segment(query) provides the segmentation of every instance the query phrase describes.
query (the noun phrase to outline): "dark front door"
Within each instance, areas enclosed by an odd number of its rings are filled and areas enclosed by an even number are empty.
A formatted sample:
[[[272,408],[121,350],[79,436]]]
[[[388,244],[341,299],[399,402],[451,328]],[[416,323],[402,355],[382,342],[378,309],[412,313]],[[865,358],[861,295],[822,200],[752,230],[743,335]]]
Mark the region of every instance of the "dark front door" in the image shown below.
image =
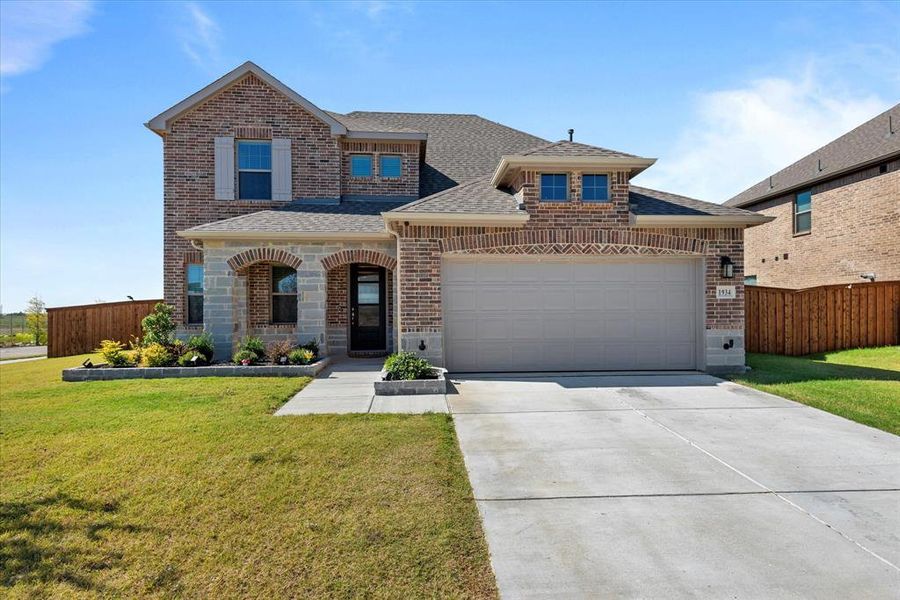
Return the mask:
[[[350,270],[350,299],[351,317],[350,326],[351,350],[357,351],[366,350],[384,350],[386,346],[386,315],[385,284],[385,268],[376,266],[352,264]]]

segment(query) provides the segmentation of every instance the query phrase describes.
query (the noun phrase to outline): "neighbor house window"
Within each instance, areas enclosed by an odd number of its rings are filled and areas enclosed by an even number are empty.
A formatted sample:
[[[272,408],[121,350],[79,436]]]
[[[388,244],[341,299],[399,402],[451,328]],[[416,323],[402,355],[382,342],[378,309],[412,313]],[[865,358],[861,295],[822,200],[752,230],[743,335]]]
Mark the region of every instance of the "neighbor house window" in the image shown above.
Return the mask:
[[[796,194],[794,204],[794,233],[808,233],[811,229],[811,191],[807,190]]]
[[[756,275],[746,275],[744,279],[744,284],[747,286],[753,286],[758,285],[758,279]]]
[[[368,155],[351,155],[350,160],[350,176],[356,178],[364,178],[372,176],[372,156]]]
[[[596,175],[586,174],[582,176],[582,198],[584,202],[605,202],[609,201],[608,186],[608,175]]]
[[[271,190],[272,169],[271,164],[271,143],[267,141],[238,141],[238,177],[239,199],[258,200],[271,200]]]
[[[187,267],[187,324],[203,324],[203,312],[204,270],[203,265],[199,264],[189,264]]]
[[[272,322],[276,324],[296,324],[297,320],[297,274],[294,268],[280,266],[272,266]]]
[[[540,199],[543,201],[566,201],[568,198],[568,175],[564,173],[562,174],[541,174],[541,180]]]
[[[401,177],[402,169],[402,162],[400,156],[392,155],[382,155],[380,158],[380,174],[382,178],[389,178],[398,179]]]

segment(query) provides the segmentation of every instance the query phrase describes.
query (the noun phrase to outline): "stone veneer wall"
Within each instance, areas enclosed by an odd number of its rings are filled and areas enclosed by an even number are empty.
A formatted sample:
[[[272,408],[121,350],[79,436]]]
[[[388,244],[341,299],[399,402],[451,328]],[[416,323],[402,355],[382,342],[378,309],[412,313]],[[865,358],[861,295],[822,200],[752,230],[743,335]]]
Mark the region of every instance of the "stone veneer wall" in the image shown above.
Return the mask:
[[[704,301],[705,305],[706,363],[709,370],[736,368],[744,364],[743,228],[662,228],[658,229],[610,228],[494,229],[475,227],[453,227],[398,225],[400,279],[403,283],[399,295],[400,317],[400,349],[420,353],[439,366],[443,366],[443,351],[441,291],[441,258],[447,252],[521,254],[664,255],[695,255],[704,261],[705,273]],[[722,279],[720,272],[721,255],[730,256],[736,265],[733,279]],[[716,300],[716,285],[735,285],[737,295],[736,300]],[[734,345],[727,350],[723,347],[731,339]],[[423,342],[426,350],[418,349]]]
[[[809,234],[793,234],[793,208],[794,194],[783,195],[746,208],[764,215],[776,217],[774,221],[749,229],[746,234],[746,274],[756,276],[758,285],[796,289],[831,284],[862,282],[859,274],[874,272],[878,280],[900,280],[900,159],[887,163],[884,174],[877,165],[812,187],[812,226]]]
[[[323,355],[330,355],[327,314],[328,272],[321,260],[345,250],[372,251],[395,258],[395,243],[387,240],[383,242],[272,243],[262,246],[255,244],[236,242],[205,242],[204,247],[204,280],[205,290],[204,313],[204,329],[212,334],[215,340],[217,357],[230,356],[234,346],[248,331],[248,277],[230,266],[227,261],[240,252],[262,248],[275,248],[301,260],[298,268],[298,326],[249,328],[249,332],[261,336],[264,340],[289,339],[299,344],[314,338],[318,341]]]

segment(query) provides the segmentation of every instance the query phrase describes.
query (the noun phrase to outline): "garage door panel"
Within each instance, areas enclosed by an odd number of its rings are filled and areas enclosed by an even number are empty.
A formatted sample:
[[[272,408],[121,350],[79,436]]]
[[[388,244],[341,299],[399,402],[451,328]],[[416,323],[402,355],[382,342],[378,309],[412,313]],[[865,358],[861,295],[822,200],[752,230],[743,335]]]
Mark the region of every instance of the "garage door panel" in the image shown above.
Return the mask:
[[[697,310],[702,297],[698,282],[698,263],[694,260],[672,260],[566,257],[488,257],[472,256],[445,262],[443,274],[445,345],[449,369],[457,371],[506,371],[670,369],[695,369],[697,341]]]

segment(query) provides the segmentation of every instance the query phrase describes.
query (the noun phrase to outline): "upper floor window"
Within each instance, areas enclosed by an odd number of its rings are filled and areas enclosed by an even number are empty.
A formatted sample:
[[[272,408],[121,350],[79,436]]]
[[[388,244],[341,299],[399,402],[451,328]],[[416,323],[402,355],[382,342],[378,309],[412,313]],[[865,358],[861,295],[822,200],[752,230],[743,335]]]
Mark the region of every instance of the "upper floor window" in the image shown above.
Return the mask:
[[[238,177],[239,199],[258,200],[270,200],[272,196],[272,166],[271,141],[238,141]]]
[[[380,174],[382,178],[400,179],[402,172],[402,161],[400,156],[394,155],[380,155]]]
[[[807,190],[796,194],[794,202],[794,233],[808,233],[811,229],[811,190]]]
[[[203,316],[204,268],[202,264],[188,264],[186,273],[187,283],[187,324],[203,324]]]
[[[600,175],[588,174],[582,175],[582,200],[585,202],[605,202],[609,201],[608,183],[608,176],[604,174]]]
[[[297,273],[295,269],[289,267],[272,265],[272,322],[276,324],[296,324],[298,315],[297,308]]]
[[[564,173],[560,174],[541,174],[540,179],[540,199],[543,201],[564,201],[568,200],[568,175]]]
[[[368,155],[351,155],[350,160],[350,176],[356,178],[372,177],[372,156]]]

